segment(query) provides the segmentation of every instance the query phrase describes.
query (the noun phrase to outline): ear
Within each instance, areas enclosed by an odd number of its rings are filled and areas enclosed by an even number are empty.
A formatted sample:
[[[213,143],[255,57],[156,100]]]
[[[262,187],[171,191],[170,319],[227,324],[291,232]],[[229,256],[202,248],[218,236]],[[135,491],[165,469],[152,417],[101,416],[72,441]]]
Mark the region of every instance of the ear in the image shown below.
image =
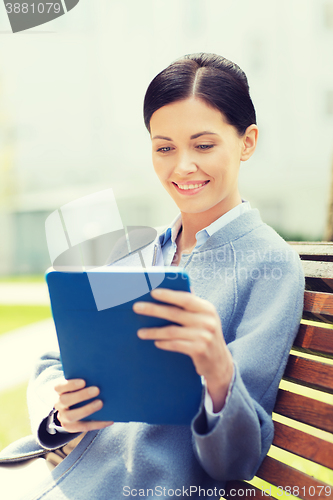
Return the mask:
[[[245,161],[249,159],[255,151],[257,143],[259,131],[257,125],[253,124],[247,128],[247,129],[245,133],[242,138],[242,151],[240,160]]]

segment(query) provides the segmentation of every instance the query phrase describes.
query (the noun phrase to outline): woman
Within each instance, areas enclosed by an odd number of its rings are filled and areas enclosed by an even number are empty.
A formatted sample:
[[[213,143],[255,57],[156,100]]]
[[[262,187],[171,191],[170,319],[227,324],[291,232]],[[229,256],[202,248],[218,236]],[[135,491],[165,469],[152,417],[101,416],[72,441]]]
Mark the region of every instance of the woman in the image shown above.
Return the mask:
[[[1,454],[16,461],[21,450],[41,455],[67,444],[74,438],[81,440],[75,448],[52,472],[52,476],[36,489],[42,499],[92,498],[105,499],[127,496],[176,497],[221,497],[226,481],[233,479],[251,479],[268,451],[273,437],[272,412],[279,384],[301,316],[304,285],[304,278],[298,257],[274,231],[261,221],[258,211],[242,200],[238,188],[239,163],[250,158],[255,151],[258,135],[255,112],[250,96],[246,76],[238,66],[223,58],[212,54],[193,54],[176,61],[154,78],[148,88],[144,104],[145,123],[151,137],[153,165],[159,179],[179,208],[180,214],[145,252],[145,261],[152,264],[179,265],[189,273],[194,293],[154,290],[151,295],[168,305],[136,303],[134,309],[136,313],[171,319],[181,325],[137,331],[142,341],[153,339],[157,348],[180,352],[190,356],[198,373],[203,377],[205,388],[202,404],[190,427],[178,426],[154,426],[142,423],[85,422],[81,420],[103,406],[98,399],[77,409],[69,409],[74,404],[98,396],[99,388],[86,387],[83,380],[64,381],[58,356],[50,354],[42,357],[29,390],[29,402],[33,427],[38,444],[31,441],[6,450]],[[124,259],[123,265],[131,265],[130,256]],[[58,396],[51,396],[54,385]]]

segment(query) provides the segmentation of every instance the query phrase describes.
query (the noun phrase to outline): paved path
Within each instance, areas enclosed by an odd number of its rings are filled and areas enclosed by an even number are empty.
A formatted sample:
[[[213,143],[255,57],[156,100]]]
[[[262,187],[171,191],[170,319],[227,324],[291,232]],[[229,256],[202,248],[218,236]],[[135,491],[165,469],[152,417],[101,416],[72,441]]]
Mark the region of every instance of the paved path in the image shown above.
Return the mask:
[[[58,350],[58,346],[56,336],[54,324],[52,319],[48,319],[13,330],[0,336],[0,392],[27,381],[32,373],[36,360],[40,355],[49,350]],[[49,305],[49,299],[47,287],[46,283],[28,283],[24,284],[14,283],[0,283],[0,304],[41,305]]]

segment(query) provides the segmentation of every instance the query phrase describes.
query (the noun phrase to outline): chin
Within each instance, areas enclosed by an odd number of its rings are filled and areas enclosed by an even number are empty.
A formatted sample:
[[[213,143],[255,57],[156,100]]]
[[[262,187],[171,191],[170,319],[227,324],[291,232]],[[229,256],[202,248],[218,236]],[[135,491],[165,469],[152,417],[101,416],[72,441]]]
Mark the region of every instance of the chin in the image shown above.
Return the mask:
[[[197,214],[201,214],[207,212],[213,208],[213,206],[204,207],[200,206],[194,207],[196,206],[191,207],[179,204],[180,205],[177,205],[179,209],[182,213]]]

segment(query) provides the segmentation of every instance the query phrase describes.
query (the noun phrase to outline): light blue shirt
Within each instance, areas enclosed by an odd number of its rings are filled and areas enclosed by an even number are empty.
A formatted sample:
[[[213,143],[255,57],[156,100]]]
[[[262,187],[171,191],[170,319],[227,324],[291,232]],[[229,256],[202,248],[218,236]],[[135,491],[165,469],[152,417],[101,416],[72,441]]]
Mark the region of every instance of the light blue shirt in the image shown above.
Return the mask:
[[[194,248],[196,250],[207,241],[207,239],[220,229],[225,226],[230,222],[251,209],[250,203],[248,201],[244,201],[226,213],[209,225],[196,233],[196,238],[197,242]],[[181,214],[179,214],[172,222],[168,228],[163,232],[159,239],[162,251],[163,258],[165,266],[170,266],[172,262],[177,249],[176,240],[182,225]],[[185,259],[188,254],[182,254]]]

